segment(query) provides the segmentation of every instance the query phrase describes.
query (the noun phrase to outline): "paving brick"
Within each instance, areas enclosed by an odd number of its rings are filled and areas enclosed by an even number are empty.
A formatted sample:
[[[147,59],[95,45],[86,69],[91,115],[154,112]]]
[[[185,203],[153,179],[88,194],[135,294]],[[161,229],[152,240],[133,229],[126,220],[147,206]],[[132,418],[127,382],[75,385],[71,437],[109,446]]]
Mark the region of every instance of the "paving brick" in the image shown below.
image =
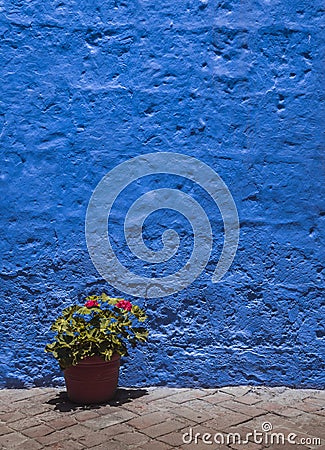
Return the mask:
[[[204,400],[210,403],[215,404],[220,403],[224,401],[231,400],[234,398],[231,394],[220,391],[219,391],[212,394],[204,397]]]
[[[48,424],[53,420],[55,420],[61,417],[62,417],[62,412],[58,411],[47,410],[47,411],[41,413],[35,416],[35,418],[39,419],[46,424]],[[66,413],[65,415],[64,413],[64,417],[67,417]]]
[[[161,409],[154,403],[156,402],[144,403],[139,403],[129,402],[131,403],[127,403],[123,404],[123,408],[128,410],[136,414],[137,415],[141,415],[156,412],[157,412]]]
[[[55,395],[59,392],[62,391],[62,388],[58,388],[40,387],[34,387],[34,388],[27,390],[35,395],[32,396],[35,397],[39,398],[39,396],[49,395],[51,396]]]
[[[33,427],[22,430],[23,434],[24,434],[29,437],[33,438],[38,437],[45,436],[53,432],[53,429],[48,426],[44,424],[40,424],[40,425],[33,426]]]
[[[226,417],[233,413],[229,409],[222,407],[222,403],[218,404],[212,404],[208,402],[201,400],[194,400],[186,403],[186,406],[189,407],[195,411],[201,411],[199,412],[203,414],[203,413],[207,415],[207,420],[211,415],[215,418]]]
[[[30,400],[26,401],[24,400],[17,402],[13,403],[13,407],[14,407],[16,411],[19,411],[27,417],[30,418],[45,412],[49,411],[49,405],[40,403],[37,402],[37,398],[31,402]]]
[[[239,433],[239,434],[243,440],[248,441],[252,441],[253,439],[251,436],[251,434],[254,430],[248,426],[247,427],[247,423],[243,423],[243,424],[234,425],[223,429],[223,433],[228,434],[234,435],[235,433]]]
[[[152,405],[157,409],[160,411],[171,411],[175,408],[176,404],[176,403],[169,401],[169,397],[166,398],[160,399],[153,401],[153,402],[149,404]]]
[[[304,414],[304,411],[302,411],[296,408],[287,407],[283,406],[282,408],[277,411],[277,415],[278,414],[281,416],[289,418],[289,417],[294,418]]]
[[[213,450],[218,449],[223,447],[215,447],[211,445],[205,443],[201,441],[200,441],[196,443],[193,443],[187,445],[183,445],[180,447],[172,447],[173,449],[188,450],[206,450],[210,449]],[[225,449],[227,448],[225,447],[224,447]],[[227,449],[228,450],[228,446]]]
[[[128,423],[129,425],[133,426],[138,429],[144,429],[148,427],[153,425],[158,424],[170,418],[171,417],[170,413],[164,412],[157,412],[155,413],[143,415],[142,416],[131,419]]]
[[[177,417],[177,416],[185,418],[193,422],[197,423],[201,423],[213,418],[214,416],[215,415],[209,413],[206,411],[195,410],[186,406],[186,404],[184,404],[180,406],[173,409],[173,415]]]
[[[15,406],[13,404],[9,404],[1,402],[0,403],[0,414],[10,413],[11,412],[15,411]]]
[[[3,424],[0,424],[0,436],[10,433],[14,432],[12,431],[14,430],[10,428]]]
[[[133,431],[138,431],[133,427],[128,424],[130,423],[118,423],[120,424],[113,425],[102,430],[100,430],[103,436],[107,437],[111,437],[115,438],[116,436],[121,434],[126,433]]]
[[[203,391],[198,389],[195,389],[191,390],[186,390],[182,392],[179,392],[171,396],[167,399],[171,402],[176,403],[183,403],[187,401],[196,399],[207,396],[205,395],[207,394]]]
[[[44,423],[40,418],[36,417],[28,417],[30,418],[26,418],[10,423],[10,427],[15,430],[18,431],[19,431],[33,427],[40,425],[43,425]]]
[[[10,412],[0,413],[0,419],[2,422],[9,423],[26,418],[26,416],[19,411],[14,411]]]
[[[185,423],[178,420],[169,420],[162,423],[150,426],[150,427],[144,429],[143,432],[148,436],[152,438],[153,438],[167,434],[174,431],[179,430],[184,427]],[[192,425],[194,424],[189,424]]]
[[[283,409],[284,408],[283,404],[275,403],[277,402],[273,401],[267,400],[268,401],[263,401],[259,403],[258,403],[257,407],[269,412],[277,412]]]
[[[325,398],[312,397],[308,397],[304,399],[303,398],[303,403],[308,404],[310,404],[318,406],[321,408],[325,408]]]
[[[64,428],[68,428],[69,427],[77,424],[77,421],[75,417],[71,416],[62,416],[55,419],[52,419],[49,423],[50,426],[56,430],[60,430]]]
[[[49,409],[47,404],[37,404],[37,403],[33,405],[28,407],[29,408],[24,409],[24,413],[29,417],[38,415],[48,411],[48,409]]]
[[[143,444],[149,441],[150,439],[149,437],[144,434],[141,433],[136,431],[132,431],[132,432],[125,433],[115,436],[115,440],[116,440],[128,446],[136,445],[138,446]]]
[[[103,436],[102,430],[100,431],[94,431],[80,438],[78,441],[87,448],[87,449],[97,445],[103,444],[103,442],[107,442],[108,438],[104,435]]]
[[[238,403],[236,399],[234,400],[226,401],[222,403],[222,407],[226,408],[231,410],[248,416],[253,417],[267,413],[266,412],[266,410],[260,408],[253,405],[249,405],[240,403]]]
[[[73,440],[78,440],[82,437],[89,433],[89,430],[85,427],[79,424],[77,424],[62,430],[56,431],[48,435],[34,438],[39,442],[44,445],[53,445],[58,443],[62,441]]]
[[[297,408],[304,412],[309,413],[315,412],[315,413],[322,410],[320,406],[313,404],[309,403],[305,403],[303,402],[299,404],[296,403],[295,406]]]
[[[83,422],[87,420],[94,419],[99,417],[99,414],[95,411],[79,411],[81,412],[76,412],[73,417],[79,422]]]
[[[286,388],[285,390],[278,395],[277,396],[277,402],[285,404],[292,404],[298,401],[299,400],[303,400],[312,395],[313,391],[311,391],[296,389]]]
[[[262,401],[261,400],[260,396],[257,396],[253,394],[246,394],[248,395],[240,396],[236,397],[236,401],[247,405],[255,405]]]
[[[38,450],[43,448],[43,446],[39,443],[33,439],[30,439],[26,440],[17,445],[14,446],[15,450]]]
[[[98,410],[99,417],[100,416],[107,416],[109,415],[113,417],[115,416],[124,421],[137,417],[137,414],[134,413],[122,407],[108,409],[104,407],[103,409]]]
[[[261,445],[254,443],[249,443],[244,445],[240,444],[231,444],[230,447],[231,448],[235,450],[259,450],[264,448],[266,448]],[[286,450],[284,446],[283,445],[282,450]],[[272,447],[272,450],[275,448],[273,447]]]
[[[173,395],[187,391],[188,389],[167,388],[149,388],[148,391],[148,396],[146,396],[145,400],[147,403],[158,399],[169,397]]]
[[[107,443],[102,444],[91,447],[91,450],[128,450],[130,447],[120,442],[115,441],[111,440],[109,443],[109,445],[107,445]]]
[[[35,398],[36,397],[38,393],[37,388],[33,388],[35,389],[16,389],[4,390],[0,391],[0,397],[2,401],[6,402],[10,401],[11,402],[16,402],[25,399],[31,398]]]
[[[220,410],[223,407],[218,404],[215,404],[210,402],[205,398],[203,399],[198,399],[187,401],[185,404],[186,407],[189,407],[197,411],[208,411],[206,412],[216,411]]]
[[[221,390],[217,388],[201,388],[199,389],[203,391],[207,394],[205,395],[212,395],[217,392],[220,392]]]
[[[36,440],[44,446],[48,446],[56,444],[58,444],[60,441],[67,440],[67,436],[64,429],[59,431],[56,431],[52,433],[45,436],[37,437],[36,436]]]
[[[249,420],[249,416],[229,410],[225,409],[221,416],[220,413],[218,416],[213,419],[209,421],[204,422],[204,424],[212,429],[214,428],[217,431],[221,431],[225,428],[230,426],[239,424],[245,422]]]
[[[135,448],[139,448],[142,450],[168,450],[172,448],[171,446],[166,444],[162,442],[157,443],[157,440],[152,440]]]
[[[11,450],[16,447],[15,446],[27,441],[27,437],[18,432],[14,432],[12,433],[6,434],[2,436],[0,436],[0,446],[1,450]]]
[[[238,396],[243,396],[247,393],[251,391],[251,387],[249,386],[226,386],[228,387],[223,387],[218,391],[224,392],[233,396],[240,397]]]
[[[178,432],[173,432],[166,434],[157,438],[159,440],[157,441],[162,441],[164,443],[173,447],[175,446],[179,446],[184,445],[182,441],[182,434]],[[157,442],[157,446],[159,449],[159,445]]]
[[[83,445],[78,442],[74,440],[64,440],[62,441],[57,443],[51,446],[45,448],[48,448],[46,449],[59,450],[81,450],[85,448]]]
[[[78,424],[77,422],[77,424],[70,426],[64,429],[64,432],[68,440],[69,439],[77,439],[88,434],[89,433],[89,429],[82,424]]]
[[[123,415],[119,416],[116,412],[115,414],[107,414],[103,416],[100,416],[97,418],[92,419],[84,421],[83,424],[92,430],[97,430],[105,428],[115,424],[121,423],[127,420]]]
[[[27,400],[23,400],[15,402],[16,401],[12,400],[9,399],[5,401],[7,402],[5,412],[19,411],[24,414],[26,409],[27,410],[30,409],[32,404],[31,401]],[[37,404],[36,402],[35,407]]]
[[[286,449],[290,450],[295,448],[295,446],[290,445],[290,444],[286,446],[281,444],[279,445],[271,445],[267,447],[268,449],[273,450],[286,450]],[[311,447],[303,445],[299,445],[299,450],[309,450]],[[241,448],[240,450],[242,450]]]
[[[90,448],[92,446],[102,444],[103,442],[107,442],[119,435],[124,433],[128,433],[133,430],[133,428],[123,423],[115,425],[90,433],[80,438],[79,437],[79,442],[83,444],[86,448]]]
[[[324,400],[325,400],[325,390],[310,390],[308,391],[310,396],[312,397],[316,396],[314,397],[320,398]]]
[[[118,407],[110,405],[111,404],[104,404],[94,410],[91,410],[96,412],[98,416],[103,415],[111,414],[114,412],[118,411],[121,407],[121,406]]]

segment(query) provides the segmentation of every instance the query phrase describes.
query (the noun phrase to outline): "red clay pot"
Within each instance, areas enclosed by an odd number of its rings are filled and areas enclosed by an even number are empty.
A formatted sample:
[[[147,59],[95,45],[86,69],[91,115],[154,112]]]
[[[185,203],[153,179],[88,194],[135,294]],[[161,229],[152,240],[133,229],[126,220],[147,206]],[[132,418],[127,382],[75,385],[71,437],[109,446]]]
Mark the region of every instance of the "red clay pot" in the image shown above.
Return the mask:
[[[110,361],[104,361],[101,357],[97,356],[87,357],[74,366],[71,366],[64,370],[64,374],[68,397],[73,402],[83,404],[102,403],[112,399],[117,389],[120,363],[120,355],[115,353]]]

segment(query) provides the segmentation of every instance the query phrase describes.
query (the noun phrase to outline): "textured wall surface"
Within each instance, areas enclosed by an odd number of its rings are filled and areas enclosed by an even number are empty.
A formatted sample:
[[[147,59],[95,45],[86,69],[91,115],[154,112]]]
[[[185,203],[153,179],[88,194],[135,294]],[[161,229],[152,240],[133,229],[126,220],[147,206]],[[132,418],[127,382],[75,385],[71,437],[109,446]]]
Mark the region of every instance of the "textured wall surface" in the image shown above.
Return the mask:
[[[157,299],[138,299],[150,314],[150,342],[123,363],[121,383],[127,385],[212,386],[232,384],[257,384],[324,387],[324,219],[324,151],[322,145],[322,69],[321,0],[303,0],[196,0],[180,1],[140,0],[4,1],[0,1],[1,67],[0,129],[1,133],[1,340],[1,386],[17,387],[48,385],[63,382],[56,361],[42,349],[51,336],[48,331],[51,321],[64,307],[88,294],[104,290],[112,295],[124,295],[100,277],[89,258],[85,237],[85,214],[91,194],[104,175],[120,163],[140,154],[165,151],[177,152],[196,157],[212,167],[227,184],[236,203],[241,225],[240,243],[234,263],[222,281],[214,285],[210,280],[222,246],[222,221],[209,197],[189,181],[169,176],[147,177],[123,193],[115,210],[112,239],[117,254],[130,269],[159,276],[182,265],[191,250],[193,236],[188,222],[177,212],[163,211],[152,214],[145,223],[144,240],[153,249],[161,248],[161,232],[170,227],[180,232],[182,251],[167,264],[145,266],[131,256],[123,238],[123,217],[131,204],[140,194],[156,187],[173,187],[194,196],[208,214],[216,242],[207,268],[193,284],[177,294]]]

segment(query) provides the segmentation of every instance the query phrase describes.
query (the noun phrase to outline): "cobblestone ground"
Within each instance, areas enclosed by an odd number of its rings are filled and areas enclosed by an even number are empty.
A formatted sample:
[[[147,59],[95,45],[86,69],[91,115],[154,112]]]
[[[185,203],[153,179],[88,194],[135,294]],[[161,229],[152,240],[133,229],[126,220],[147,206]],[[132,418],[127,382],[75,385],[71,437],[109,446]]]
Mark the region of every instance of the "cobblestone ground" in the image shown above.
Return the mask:
[[[143,450],[192,449],[238,449],[251,450],[267,448],[274,449],[325,449],[325,391],[315,390],[297,390],[281,387],[274,388],[241,386],[218,389],[189,389],[155,388],[134,389],[120,388],[115,399],[105,405],[78,406],[68,401],[64,388],[39,388],[24,390],[0,390],[1,423],[0,428],[0,449],[36,450],[41,448],[60,450],[77,450],[81,449],[106,450],[139,449]]]

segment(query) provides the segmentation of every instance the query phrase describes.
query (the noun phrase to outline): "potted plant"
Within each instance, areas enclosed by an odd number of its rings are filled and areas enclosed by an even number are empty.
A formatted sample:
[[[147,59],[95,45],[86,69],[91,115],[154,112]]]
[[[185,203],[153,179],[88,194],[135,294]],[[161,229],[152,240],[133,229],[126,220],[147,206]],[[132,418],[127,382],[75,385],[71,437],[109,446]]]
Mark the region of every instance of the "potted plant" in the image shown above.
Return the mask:
[[[146,328],[137,325],[146,320],[145,312],[137,306],[121,298],[112,298],[103,293],[99,296],[87,296],[84,306],[73,305],[64,309],[62,313],[52,324],[51,330],[56,332],[54,341],[45,346],[45,351],[51,352],[58,361],[61,368],[63,370],[69,399],[77,403],[98,403],[107,401],[113,397],[117,388],[120,362],[120,356],[128,355],[128,344],[134,347],[138,344],[146,341],[148,334]]]

